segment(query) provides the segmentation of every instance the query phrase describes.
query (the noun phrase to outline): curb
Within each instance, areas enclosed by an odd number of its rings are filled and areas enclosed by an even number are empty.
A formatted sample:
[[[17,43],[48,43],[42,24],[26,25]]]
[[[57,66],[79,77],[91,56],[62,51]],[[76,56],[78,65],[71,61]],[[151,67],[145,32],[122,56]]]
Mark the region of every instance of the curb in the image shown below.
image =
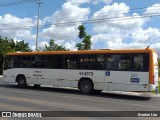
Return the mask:
[[[122,95],[132,96],[143,97],[160,97],[160,94],[156,95],[151,93],[144,93],[130,92],[117,91],[113,91],[107,92],[109,91],[104,91],[104,92],[113,94]]]

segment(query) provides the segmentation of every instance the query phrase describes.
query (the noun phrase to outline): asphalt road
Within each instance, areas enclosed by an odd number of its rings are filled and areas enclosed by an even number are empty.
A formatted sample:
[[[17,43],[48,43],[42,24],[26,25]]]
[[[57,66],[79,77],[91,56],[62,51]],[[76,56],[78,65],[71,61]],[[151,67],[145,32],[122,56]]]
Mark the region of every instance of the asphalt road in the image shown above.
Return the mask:
[[[120,95],[116,94],[106,93],[87,95],[82,95],[78,90],[68,89],[62,89],[50,87],[41,87],[37,89],[32,86],[30,86],[26,89],[22,89],[18,88],[16,84],[9,84],[1,83],[0,81],[0,111],[160,111],[160,97],[141,97],[126,95]],[[89,120],[96,119],[105,119],[103,120],[110,119],[120,119],[120,118],[97,118],[96,117],[92,118],[87,117],[87,119],[91,119]],[[73,118],[60,118],[53,118],[55,119],[65,119],[71,120],[75,118],[71,117]],[[139,119],[146,120],[146,117],[138,117]],[[156,119],[158,120],[160,118],[148,118],[149,120],[152,119]],[[84,119],[83,117],[79,117],[78,120]],[[133,119],[135,120],[136,118],[129,118],[129,119]],[[129,120],[125,117],[126,118],[121,118],[122,119],[124,119]],[[54,119],[52,118],[45,118],[48,119]]]

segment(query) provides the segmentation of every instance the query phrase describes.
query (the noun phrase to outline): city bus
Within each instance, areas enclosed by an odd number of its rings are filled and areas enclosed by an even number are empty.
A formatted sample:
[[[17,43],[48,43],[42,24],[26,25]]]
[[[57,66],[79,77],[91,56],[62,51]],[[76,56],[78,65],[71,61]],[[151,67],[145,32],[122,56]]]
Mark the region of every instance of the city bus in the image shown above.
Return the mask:
[[[22,52],[8,53],[5,58],[4,63],[3,77],[5,82],[14,83],[18,83],[19,88],[25,87],[28,85],[34,85],[35,87],[39,87],[43,85],[51,86],[56,87],[78,88],[83,94],[87,94],[91,93],[95,91],[127,91],[125,92],[134,91],[139,91],[137,92],[146,91],[151,91],[155,90],[158,86],[158,59],[157,61],[158,56],[155,50],[148,48],[144,49],[139,49],[117,50],[111,50],[107,49],[97,50],[68,51],[60,51],[38,52]]]

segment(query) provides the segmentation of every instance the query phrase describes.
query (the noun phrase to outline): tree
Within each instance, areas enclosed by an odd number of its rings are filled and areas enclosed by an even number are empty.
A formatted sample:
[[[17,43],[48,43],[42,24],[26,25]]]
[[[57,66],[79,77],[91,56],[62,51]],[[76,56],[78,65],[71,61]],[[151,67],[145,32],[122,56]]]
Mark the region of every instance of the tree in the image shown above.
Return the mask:
[[[7,38],[6,36],[5,39],[2,39],[0,36],[0,56],[3,58],[6,54],[8,52],[14,52],[14,51],[11,47]]]
[[[79,31],[79,35],[78,35],[81,40],[83,37],[82,43],[79,43],[75,46],[78,47],[78,50],[87,50],[91,49],[91,45],[92,45],[90,38],[91,40],[91,36],[89,35],[87,35],[86,31],[85,33],[86,28],[82,25],[78,25],[80,26],[77,28]]]
[[[83,44],[82,43],[79,43],[75,46],[79,49],[77,50],[83,50]]]
[[[24,42],[24,40],[19,42],[17,40],[15,43],[13,39],[11,39],[11,40],[6,37],[3,39],[2,38],[0,35],[0,74],[2,74],[2,66],[4,58],[6,54],[6,53],[11,52],[16,52],[17,51],[28,52],[32,50],[29,48],[29,44]]]
[[[89,35],[85,36],[85,37],[82,42],[83,44],[84,42],[84,50],[88,50],[91,49],[91,45],[92,45],[90,38],[91,40],[91,36]]]
[[[2,69],[3,61],[5,56],[7,52],[13,52],[13,51],[10,45],[9,44],[8,39],[7,38],[3,39],[2,39],[0,35],[0,75],[1,75],[3,70]]]
[[[24,40],[19,42],[18,41],[14,42],[14,41],[12,38],[9,42],[10,45],[12,49],[16,52],[17,51],[26,52],[30,52],[33,51],[29,48],[29,44],[24,42]]]
[[[77,29],[79,30],[79,35],[78,35],[80,39],[85,38],[87,34],[85,31],[86,29],[87,28],[82,25],[79,25]]]
[[[49,43],[49,46],[45,45],[45,49],[42,51],[66,51],[67,49],[61,45],[56,44],[55,41],[56,40],[51,39]]]

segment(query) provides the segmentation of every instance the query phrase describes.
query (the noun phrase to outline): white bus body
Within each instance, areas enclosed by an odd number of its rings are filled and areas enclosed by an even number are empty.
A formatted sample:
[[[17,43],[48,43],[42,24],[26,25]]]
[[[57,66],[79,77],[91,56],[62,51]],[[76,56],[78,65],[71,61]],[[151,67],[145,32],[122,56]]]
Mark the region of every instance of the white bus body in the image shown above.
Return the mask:
[[[138,56],[143,52],[148,54],[149,56],[148,65],[148,70],[144,71],[138,71],[124,70],[126,71],[120,70],[121,71],[111,70],[106,68],[101,70],[76,69],[52,69],[44,68],[46,69],[36,68],[15,68],[5,69],[3,73],[4,73],[4,81],[6,82],[13,83],[17,82],[18,76],[25,77],[26,83],[26,84],[41,85],[49,85],[57,87],[67,87],[83,89],[80,86],[81,81],[85,80],[90,81],[93,85],[93,89],[96,90],[117,91],[151,91],[155,90],[158,85],[158,67],[157,54],[152,50],[146,50],[135,51],[131,51],[126,53],[135,53],[135,58],[132,58],[133,61],[139,63],[136,61],[142,61],[141,59],[136,56]],[[15,56],[21,54],[19,55],[24,57],[25,53],[16,53],[12,54],[13,53],[6,55],[9,56]],[[106,50],[106,55],[112,53],[112,51]],[[88,89],[88,84],[86,84],[85,86],[84,84],[84,89]],[[104,54],[105,50],[103,50],[103,53],[100,52],[99,54]],[[10,60],[10,64],[15,61]],[[121,65],[123,61],[125,63],[126,61],[121,60]],[[113,50],[113,53],[115,54],[117,53]],[[119,50],[118,54],[120,54],[121,50]],[[80,54],[85,54],[85,52],[84,52]],[[107,61],[105,60],[106,64],[107,64]],[[91,93],[89,92],[91,91],[87,92],[85,93]],[[124,50],[121,52],[124,53]],[[108,63],[109,66],[111,64],[109,63]],[[142,66],[145,67],[145,64]],[[92,52],[88,54],[92,54]],[[145,60],[143,57],[143,61]],[[81,91],[84,93],[86,92]],[[114,54],[113,57],[115,57]],[[9,63],[4,63],[7,64]],[[134,65],[129,65],[132,66]]]

